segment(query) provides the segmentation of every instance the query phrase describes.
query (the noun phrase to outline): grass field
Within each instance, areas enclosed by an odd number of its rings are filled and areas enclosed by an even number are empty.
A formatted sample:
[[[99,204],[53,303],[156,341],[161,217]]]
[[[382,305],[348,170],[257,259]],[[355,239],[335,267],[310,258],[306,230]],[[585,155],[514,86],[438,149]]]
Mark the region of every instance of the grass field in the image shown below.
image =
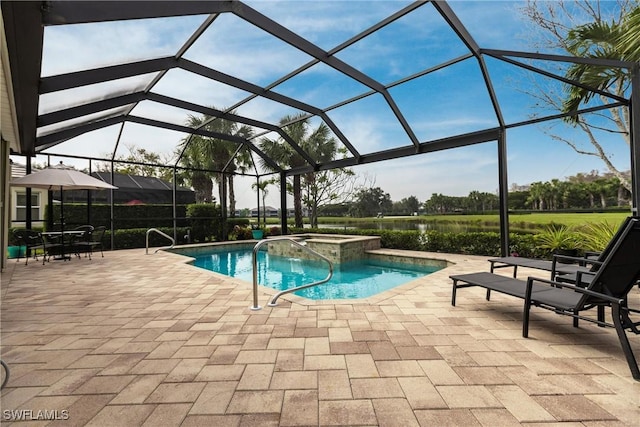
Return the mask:
[[[520,214],[509,214],[509,224],[526,224],[545,225],[553,223],[574,226],[589,223],[596,223],[607,222],[613,224],[620,224],[630,213],[618,212],[610,213],[542,213]],[[458,215],[454,216],[446,215],[436,216],[422,217],[430,220],[443,221],[472,222],[476,221],[483,222],[499,222],[499,215]]]
[[[621,212],[595,213],[542,213],[514,214],[510,214],[509,219],[510,225],[525,228],[541,228],[549,224],[563,224],[569,226],[575,226],[590,223],[600,223],[619,224],[631,213]],[[399,217],[389,216],[382,218],[354,218],[332,217],[321,217],[318,222],[321,224],[342,223],[352,223],[378,221],[399,221],[438,222],[475,223],[490,225],[499,225],[499,215],[495,214],[487,215],[451,215],[435,215],[411,217]]]

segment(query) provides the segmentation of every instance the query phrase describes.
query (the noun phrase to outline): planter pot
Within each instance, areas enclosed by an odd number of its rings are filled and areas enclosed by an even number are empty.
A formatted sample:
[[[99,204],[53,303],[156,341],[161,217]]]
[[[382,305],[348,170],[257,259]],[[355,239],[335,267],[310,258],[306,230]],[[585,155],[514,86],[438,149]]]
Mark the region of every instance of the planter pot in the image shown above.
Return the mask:
[[[26,247],[24,246],[8,246],[7,250],[7,254],[8,258],[12,259],[13,258],[25,257],[26,251]]]
[[[252,235],[253,239],[259,240],[263,238],[264,233],[263,230],[252,230]]]

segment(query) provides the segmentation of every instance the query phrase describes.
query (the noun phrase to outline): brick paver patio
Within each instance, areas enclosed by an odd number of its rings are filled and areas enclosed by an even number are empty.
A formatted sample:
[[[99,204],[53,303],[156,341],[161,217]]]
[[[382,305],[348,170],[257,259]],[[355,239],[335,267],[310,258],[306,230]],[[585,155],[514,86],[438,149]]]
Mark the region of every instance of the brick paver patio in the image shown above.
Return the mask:
[[[487,258],[456,255],[430,254],[456,265],[366,301],[315,303],[284,296],[275,308],[267,307],[267,292],[260,290],[261,311],[251,311],[251,285],[186,265],[183,257],[162,252],[148,256],[140,249],[105,253],[105,257],[38,263],[11,260],[2,277],[1,332],[2,358],[10,367],[10,381],[2,393],[2,425],[177,426],[298,426],[302,425],[467,426],[640,426],[640,384],[632,379],[614,330],[585,323],[573,329],[571,319],[533,308],[529,339],[521,338],[522,301],[495,293],[488,303],[482,289],[460,289],[456,307],[452,307],[450,274],[488,270]],[[630,336],[636,354],[640,354],[640,339]],[[639,306],[640,296],[635,290],[630,303]],[[21,417],[38,421],[11,423]],[[521,269],[520,278],[532,272]]]

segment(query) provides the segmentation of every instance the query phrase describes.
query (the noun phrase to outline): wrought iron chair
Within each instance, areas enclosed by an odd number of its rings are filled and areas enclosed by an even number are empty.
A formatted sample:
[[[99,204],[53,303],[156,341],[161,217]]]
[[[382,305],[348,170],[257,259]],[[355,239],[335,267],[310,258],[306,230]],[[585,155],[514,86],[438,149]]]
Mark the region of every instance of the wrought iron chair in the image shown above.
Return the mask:
[[[39,231],[28,229],[19,229],[14,231],[14,238],[20,245],[26,247],[25,261],[25,265],[28,265],[28,260],[31,255],[37,260],[38,252],[41,251],[43,258],[43,266],[52,252],[58,245],[54,243],[47,242]]]
[[[79,253],[83,253],[88,254],[90,260],[93,253],[99,247],[102,257],[104,257],[103,248],[103,241],[106,229],[106,226],[99,226],[94,228],[88,232],[88,237],[86,240],[78,241],[74,246]]]
[[[70,245],[74,253],[79,257],[81,253],[85,253],[85,258],[90,251],[91,247],[88,243],[92,242],[91,241],[91,236],[94,229],[93,225],[82,225],[75,228],[74,231],[82,232],[82,234],[74,235]]]

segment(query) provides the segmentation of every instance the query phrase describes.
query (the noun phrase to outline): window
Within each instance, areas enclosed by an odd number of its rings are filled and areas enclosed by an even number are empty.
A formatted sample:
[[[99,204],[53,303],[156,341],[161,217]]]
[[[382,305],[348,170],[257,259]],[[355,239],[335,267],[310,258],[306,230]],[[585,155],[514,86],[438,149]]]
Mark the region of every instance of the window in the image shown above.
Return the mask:
[[[17,193],[16,210],[16,221],[26,221],[27,213],[27,197],[26,193]],[[40,208],[40,193],[36,192],[32,192],[31,197],[31,209],[32,221],[41,221]]]

